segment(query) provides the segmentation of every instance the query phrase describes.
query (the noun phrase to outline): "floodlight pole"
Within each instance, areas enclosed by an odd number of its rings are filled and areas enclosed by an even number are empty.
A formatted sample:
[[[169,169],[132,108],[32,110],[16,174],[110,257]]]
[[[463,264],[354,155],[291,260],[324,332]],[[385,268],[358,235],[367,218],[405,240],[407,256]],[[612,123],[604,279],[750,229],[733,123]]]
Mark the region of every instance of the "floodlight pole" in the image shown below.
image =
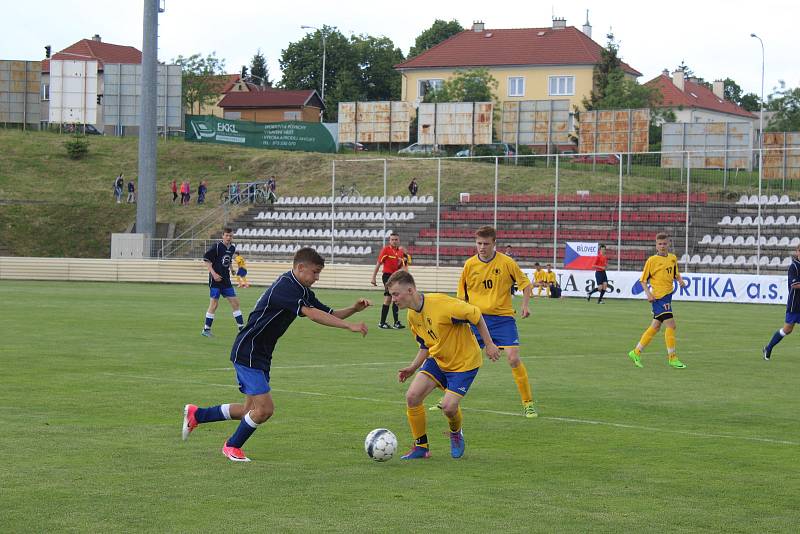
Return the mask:
[[[156,238],[156,204],[157,146],[157,56],[158,34],[158,15],[160,8],[160,0],[144,0],[141,91],[141,108],[139,126],[138,172],[138,184],[139,194],[137,204],[136,233],[145,234],[148,239]],[[151,253],[148,246],[144,256],[149,257]]]
[[[758,212],[757,237],[757,266],[756,264],[757,275],[760,275],[760,248],[761,226],[761,202],[763,174],[763,135],[764,99],[765,60],[764,45],[763,41],[756,33],[751,33],[751,37],[758,39],[761,45],[762,57],[761,82],[761,96],[759,122],[759,165],[758,188],[758,199],[757,208]]]

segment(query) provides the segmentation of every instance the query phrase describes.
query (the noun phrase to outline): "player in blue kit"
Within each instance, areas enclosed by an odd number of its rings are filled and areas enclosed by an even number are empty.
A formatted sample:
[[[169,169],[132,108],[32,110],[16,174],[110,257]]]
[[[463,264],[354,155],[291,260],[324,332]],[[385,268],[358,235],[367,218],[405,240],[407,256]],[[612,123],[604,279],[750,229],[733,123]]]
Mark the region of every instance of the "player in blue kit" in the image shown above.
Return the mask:
[[[204,255],[204,262],[209,273],[210,303],[206,313],[205,322],[202,335],[208,337],[212,336],[211,329],[220,296],[225,297],[231,305],[234,318],[240,331],[245,327],[239,301],[230,279],[232,262],[236,247],[232,244],[233,237],[232,228],[224,228],[221,241],[209,248]]]
[[[230,357],[235,369],[240,391],[246,396],[244,404],[224,404],[202,409],[190,403],[184,406],[182,437],[184,441],[199,424],[233,419],[241,421],[238,428],[223,446],[222,453],[232,461],[245,462],[249,460],[241,450],[242,446],[259,425],[267,421],[274,413],[274,405],[270,391],[270,369],[273,352],[278,341],[295,319],[304,316],[319,324],[348,330],[366,335],[368,330],[365,323],[350,323],[343,320],[367,308],[371,302],[365,299],[359,299],[350,307],[335,311],[320,302],[309,288],[317,281],[324,266],[324,260],[313,248],[304,248],[295,253],[292,270],[283,274],[269,286],[259,299],[249,317],[246,325],[238,334],[233,344]]]
[[[794,324],[800,323],[800,245],[798,245],[791,263],[788,269],[788,286],[789,292],[787,301],[784,326],[773,334],[773,336],[768,345],[764,347],[762,353],[765,360],[770,360],[772,351],[775,346],[782,341],[784,337],[792,333]]]

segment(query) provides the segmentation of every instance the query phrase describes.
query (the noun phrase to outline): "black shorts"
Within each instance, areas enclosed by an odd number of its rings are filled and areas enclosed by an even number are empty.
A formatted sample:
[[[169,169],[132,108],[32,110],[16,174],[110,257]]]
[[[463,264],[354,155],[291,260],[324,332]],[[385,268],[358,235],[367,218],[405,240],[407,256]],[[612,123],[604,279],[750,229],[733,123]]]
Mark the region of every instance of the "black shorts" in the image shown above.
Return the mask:
[[[386,289],[386,284],[393,273],[389,273],[383,272],[382,275],[382,282],[384,286],[385,290],[384,292],[384,296],[390,296],[388,289],[387,287]]]
[[[604,270],[602,271],[596,271],[595,274],[595,278],[597,285],[600,285],[607,282],[608,281],[606,271]]]

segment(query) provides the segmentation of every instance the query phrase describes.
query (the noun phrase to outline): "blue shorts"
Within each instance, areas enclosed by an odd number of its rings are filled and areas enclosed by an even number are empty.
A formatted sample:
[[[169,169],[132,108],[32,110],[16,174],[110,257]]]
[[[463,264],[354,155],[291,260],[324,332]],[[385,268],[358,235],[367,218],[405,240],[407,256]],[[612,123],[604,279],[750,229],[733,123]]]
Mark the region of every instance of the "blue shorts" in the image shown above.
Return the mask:
[[[671,306],[672,300],[672,294],[670,293],[652,302],[653,319],[659,319],[662,315],[668,314],[672,315],[673,311]]]
[[[514,316],[483,315],[483,317],[493,341],[498,347],[515,347],[519,346],[519,337]],[[480,347],[484,349],[484,343],[475,325],[470,325]]]
[[[601,270],[603,271],[597,271],[595,272],[595,276],[596,284],[599,285],[604,284],[602,283],[607,283],[608,279],[607,278],[607,274],[605,270]]]
[[[247,274],[247,270],[243,268],[239,268],[237,271],[236,275],[240,277],[245,277]]]
[[[445,372],[440,369],[434,358],[428,357],[419,370],[434,380],[440,389],[451,392],[461,397],[466,395],[479,369],[478,367],[469,371],[459,372]]]
[[[790,324],[795,324],[800,323],[800,312],[786,312],[785,317],[785,323]]]
[[[239,364],[234,362],[234,366],[239,384],[239,390],[246,395],[257,395],[267,393],[271,391],[269,383],[269,372]]]
[[[227,298],[236,297],[236,293],[233,287],[226,287],[222,288],[216,287],[210,287],[210,298],[219,300],[220,295]]]

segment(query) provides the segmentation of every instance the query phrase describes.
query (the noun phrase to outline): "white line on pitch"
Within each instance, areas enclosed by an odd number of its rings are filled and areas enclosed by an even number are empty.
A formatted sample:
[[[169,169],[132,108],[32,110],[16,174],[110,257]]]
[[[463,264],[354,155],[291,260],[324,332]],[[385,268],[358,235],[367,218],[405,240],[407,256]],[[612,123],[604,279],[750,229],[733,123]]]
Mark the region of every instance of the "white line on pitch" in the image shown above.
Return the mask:
[[[655,427],[564,417],[540,415],[538,419],[560,422],[594,425],[634,430],[677,434],[694,437],[727,439],[758,442],[798,446],[800,442],[767,438],[708,433],[692,431],[664,429]],[[158,382],[172,382],[184,384],[193,384],[213,387],[236,388],[234,384],[220,384],[191,380],[111,373],[100,373],[106,376]],[[401,401],[394,401],[363,397],[339,395],[317,392],[311,392],[280,389],[272,389],[276,392],[299,395],[322,397],[390,404],[406,405]],[[517,417],[523,417],[518,413],[468,407],[461,407],[466,411]]]

